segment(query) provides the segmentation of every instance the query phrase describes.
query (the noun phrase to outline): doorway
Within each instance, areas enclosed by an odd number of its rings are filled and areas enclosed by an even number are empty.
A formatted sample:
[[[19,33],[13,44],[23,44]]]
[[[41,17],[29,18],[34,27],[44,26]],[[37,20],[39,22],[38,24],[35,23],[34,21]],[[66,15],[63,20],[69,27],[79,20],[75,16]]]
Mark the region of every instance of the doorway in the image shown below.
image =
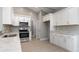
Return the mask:
[[[50,21],[45,21],[47,22],[43,22],[45,23],[46,31],[47,40],[49,41],[50,39]]]

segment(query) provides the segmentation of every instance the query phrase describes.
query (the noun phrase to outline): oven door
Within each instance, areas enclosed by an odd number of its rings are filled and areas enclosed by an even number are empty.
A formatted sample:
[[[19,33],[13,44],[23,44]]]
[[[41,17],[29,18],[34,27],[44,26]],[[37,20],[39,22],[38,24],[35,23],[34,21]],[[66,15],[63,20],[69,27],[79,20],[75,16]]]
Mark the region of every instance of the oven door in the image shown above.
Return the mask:
[[[20,38],[24,38],[29,37],[29,33],[19,33]]]

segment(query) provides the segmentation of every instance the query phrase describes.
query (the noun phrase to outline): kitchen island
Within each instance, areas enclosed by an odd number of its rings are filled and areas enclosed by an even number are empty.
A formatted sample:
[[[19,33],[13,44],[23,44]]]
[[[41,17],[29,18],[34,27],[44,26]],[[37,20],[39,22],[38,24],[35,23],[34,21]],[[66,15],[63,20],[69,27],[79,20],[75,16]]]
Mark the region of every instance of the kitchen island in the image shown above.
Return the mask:
[[[21,52],[21,47],[19,35],[18,33],[4,33],[4,34],[0,36],[0,52]]]

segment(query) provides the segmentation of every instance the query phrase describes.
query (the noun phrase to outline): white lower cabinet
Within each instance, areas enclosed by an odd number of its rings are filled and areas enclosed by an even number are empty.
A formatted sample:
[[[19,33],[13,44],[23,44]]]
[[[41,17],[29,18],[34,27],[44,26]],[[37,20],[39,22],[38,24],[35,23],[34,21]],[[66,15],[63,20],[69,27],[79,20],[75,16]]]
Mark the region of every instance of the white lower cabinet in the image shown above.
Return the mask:
[[[54,36],[51,36],[50,41],[52,43],[65,49],[69,51],[75,52],[79,51],[78,45],[79,47],[78,42],[78,38],[77,37],[79,36],[74,36],[61,34],[53,34],[55,33],[51,34]]]
[[[78,46],[77,42],[78,40],[77,36],[75,36],[67,38],[67,45],[66,43],[67,47],[66,45],[67,49],[67,50],[71,51],[76,52],[78,48],[77,46]]]
[[[51,33],[50,34],[50,43],[55,43],[54,41],[55,37],[54,39],[55,35]]]
[[[62,37],[61,35],[60,40],[60,44],[59,45],[64,48],[66,48],[66,41],[65,37]],[[62,39],[61,40],[61,38],[62,38]]]
[[[73,39],[67,39],[66,49],[70,51],[73,51]]]
[[[52,34],[50,38],[50,42],[61,47],[66,48],[66,40],[62,35],[56,34]],[[61,40],[61,38],[62,38],[62,39]]]

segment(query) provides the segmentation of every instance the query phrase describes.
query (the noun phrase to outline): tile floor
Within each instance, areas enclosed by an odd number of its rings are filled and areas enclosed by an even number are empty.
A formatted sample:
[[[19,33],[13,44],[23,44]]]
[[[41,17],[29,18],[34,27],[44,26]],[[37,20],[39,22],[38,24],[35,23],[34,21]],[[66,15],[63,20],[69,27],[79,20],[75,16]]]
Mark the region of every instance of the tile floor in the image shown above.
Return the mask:
[[[42,41],[34,39],[32,41],[26,42],[21,43],[22,51],[25,52],[68,52],[68,51],[55,45],[50,43],[47,41]]]

